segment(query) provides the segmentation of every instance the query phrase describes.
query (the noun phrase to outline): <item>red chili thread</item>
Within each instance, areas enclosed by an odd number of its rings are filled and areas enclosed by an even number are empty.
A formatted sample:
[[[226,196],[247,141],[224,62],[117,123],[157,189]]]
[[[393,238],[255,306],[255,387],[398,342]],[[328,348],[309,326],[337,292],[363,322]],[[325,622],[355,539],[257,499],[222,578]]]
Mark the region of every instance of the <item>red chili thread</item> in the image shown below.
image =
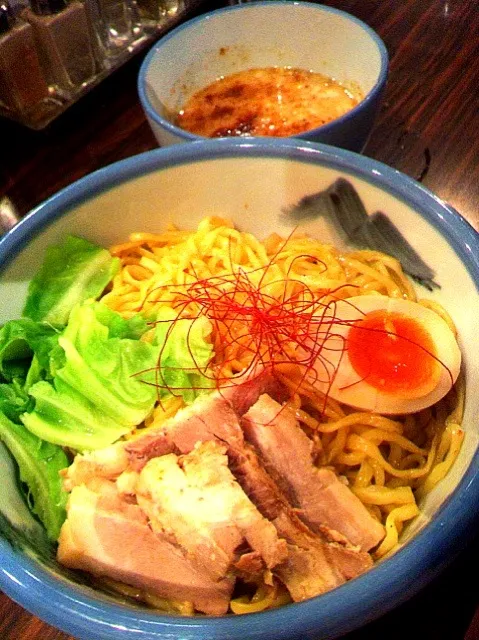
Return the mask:
[[[286,277],[268,283],[264,282],[266,273],[271,267],[275,258],[283,248],[284,243],[266,266],[248,271],[241,269],[224,275],[201,278],[174,291],[177,298],[173,305],[177,313],[167,332],[168,340],[176,322],[186,319],[194,322],[203,316],[212,323],[215,352],[214,373],[209,374],[200,367],[187,340],[190,356],[198,371],[210,379],[214,379],[218,387],[234,382],[223,372],[235,362],[237,348],[246,362],[246,367],[241,371],[242,375],[259,367],[278,367],[283,364],[295,364],[303,370],[301,380],[311,377],[317,380],[318,374],[314,367],[331,333],[329,328],[339,319],[325,315],[332,304],[324,301],[325,296],[334,296],[348,284],[317,295],[306,285],[290,276],[295,260],[307,259],[320,264],[314,256],[304,255],[296,257],[289,267]],[[158,388],[166,388],[172,393],[181,389],[171,388],[165,379],[164,369],[161,365],[166,340],[158,360],[155,383]],[[299,289],[287,298],[285,286],[279,300],[266,290],[281,283],[299,284]],[[332,365],[325,359],[323,368],[328,377],[328,383],[332,378]],[[196,307],[196,316],[186,315],[186,310]],[[260,271],[258,285],[252,281],[252,276]],[[193,323],[188,332],[188,337],[193,329]],[[191,271],[196,275],[192,264]]]

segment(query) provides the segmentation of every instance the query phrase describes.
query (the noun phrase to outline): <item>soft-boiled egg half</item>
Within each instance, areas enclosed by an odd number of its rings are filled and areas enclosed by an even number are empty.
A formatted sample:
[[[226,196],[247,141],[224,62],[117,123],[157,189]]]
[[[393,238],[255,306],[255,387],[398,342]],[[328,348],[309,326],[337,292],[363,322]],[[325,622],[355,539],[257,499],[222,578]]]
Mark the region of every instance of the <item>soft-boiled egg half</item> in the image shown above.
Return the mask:
[[[323,317],[327,327],[320,357],[315,368],[319,378],[316,384],[331,398],[358,409],[387,414],[400,414],[416,412],[434,404],[448,393],[458,376],[461,364],[461,353],[455,336],[444,319],[431,309],[415,302],[378,295],[365,295],[338,301],[331,305]]]

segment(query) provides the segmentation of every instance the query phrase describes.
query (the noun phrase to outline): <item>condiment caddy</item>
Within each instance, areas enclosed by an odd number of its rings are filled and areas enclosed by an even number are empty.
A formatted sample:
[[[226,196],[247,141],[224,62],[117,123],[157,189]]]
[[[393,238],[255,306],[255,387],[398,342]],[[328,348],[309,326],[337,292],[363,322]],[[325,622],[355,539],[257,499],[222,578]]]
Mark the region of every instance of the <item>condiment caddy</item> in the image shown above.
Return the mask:
[[[33,129],[42,129],[75,102],[139,51],[184,18],[188,13],[201,4],[201,0],[31,0],[25,5],[26,0],[0,0],[0,115],[19,122]]]

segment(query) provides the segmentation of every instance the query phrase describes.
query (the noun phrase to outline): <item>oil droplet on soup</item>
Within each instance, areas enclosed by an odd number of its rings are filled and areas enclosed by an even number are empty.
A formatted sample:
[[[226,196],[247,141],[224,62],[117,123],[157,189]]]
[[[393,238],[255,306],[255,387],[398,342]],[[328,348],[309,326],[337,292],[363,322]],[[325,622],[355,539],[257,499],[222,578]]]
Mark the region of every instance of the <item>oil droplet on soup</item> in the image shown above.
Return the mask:
[[[364,98],[359,90],[347,88],[331,78],[320,73],[294,68],[267,67],[242,71],[219,79],[192,95],[176,116],[175,124],[192,133],[206,137],[247,136],[261,136],[288,137],[321,126],[343,115],[357,105]]]

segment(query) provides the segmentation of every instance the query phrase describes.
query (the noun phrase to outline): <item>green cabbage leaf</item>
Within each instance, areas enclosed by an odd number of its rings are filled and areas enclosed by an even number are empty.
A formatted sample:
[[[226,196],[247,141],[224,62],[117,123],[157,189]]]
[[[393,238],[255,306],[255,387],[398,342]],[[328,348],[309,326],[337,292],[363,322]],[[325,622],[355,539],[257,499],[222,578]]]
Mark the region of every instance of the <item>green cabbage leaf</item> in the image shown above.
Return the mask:
[[[51,354],[57,344],[61,329],[56,328],[49,323],[37,322],[27,318],[9,321],[0,328],[0,377],[7,381],[12,381],[18,379],[26,380],[32,365],[32,357],[35,356],[35,364],[36,372],[29,375],[50,375]]]
[[[68,459],[62,448],[42,440],[31,433],[23,426],[12,421],[0,412],[0,439],[6,446],[18,465],[20,480],[27,487],[26,500],[32,512],[36,514],[45,527],[48,537],[53,541],[57,540],[62,525],[66,516],[66,507],[67,493],[63,490],[60,471],[69,465]]]
[[[120,263],[118,258],[112,257],[109,251],[82,238],[69,235],[62,244],[52,246],[47,249],[42,266],[30,283],[22,316],[38,321],[43,321],[63,325],[67,323],[71,309],[85,300],[98,298],[119,269]]]
[[[212,356],[212,346],[206,341],[211,330],[207,319],[177,321],[170,310],[162,311],[152,330],[146,322],[137,318],[126,320],[100,303],[86,303],[73,309],[67,326],[58,339],[58,349],[62,349],[62,355],[55,353],[56,366],[52,380],[41,380],[30,386],[27,393],[35,400],[34,410],[21,414],[21,421],[32,433],[50,442],[78,450],[96,449],[109,445],[143,422],[152,410],[157,400],[172,394],[182,395],[187,403],[193,401],[196,396],[212,386],[212,376],[206,372]],[[137,338],[148,334],[151,342]]]

